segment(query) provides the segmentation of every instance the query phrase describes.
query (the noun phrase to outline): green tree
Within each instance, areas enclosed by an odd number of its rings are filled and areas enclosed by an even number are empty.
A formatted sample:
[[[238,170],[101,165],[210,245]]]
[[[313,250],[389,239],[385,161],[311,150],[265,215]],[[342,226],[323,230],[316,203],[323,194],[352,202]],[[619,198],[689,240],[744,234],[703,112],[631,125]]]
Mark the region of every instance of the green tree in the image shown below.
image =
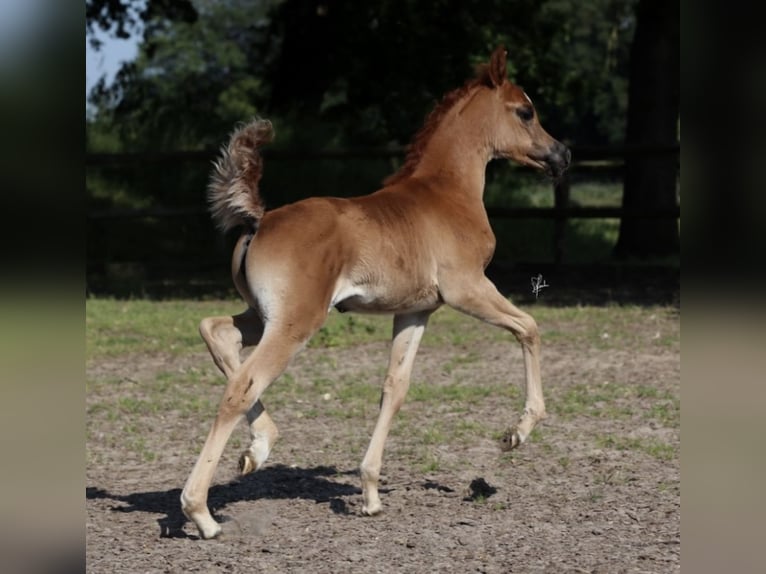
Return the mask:
[[[127,39],[133,34],[139,32],[143,25],[164,20],[193,22],[197,17],[197,12],[191,0],[143,0],[139,2],[127,0],[86,0],[86,34],[95,48],[100,47],[100,42],[93,33],[97,30],[110,32],[117,38]]]
[[[262,81],[263,69],[254,46],[264,32],[266,3],[209,0],[195,3],[194,18],[170,19],[157,12],[147,14],[143,29],[143,40],[137,60],[122,66],[113,85],[108,87],[101,81],[89,99],[97,110],[96,119],[102,123],[109,123],[118,130],[127,149],[168,149],[179,148],[196,149],[217,146],[234,124],[257,113],[257,102],[262,101]]]
[[[503,42],[508,48],[511,78],[525,87],[538,103],[547,126],[561,137],[591,143],[610,143],[622,141],[627,100],[627,63],[634,22],[632,0],[597,0],[586,3],[563,0],[506,2],[501,0],[435,1],[395,0],[359,3],[308,2],[304,0],[288,0],[277,7],[271,17],[272,36],[280,40],[270,45],[268,85],[272,86],[271,105],[278,109],[299,109],[308,114],[320,114],[344,124],[346,135],[405,141],[421,124],[423,116],[443,93],[461,84],[477,63],[484,62],[497,43]]]
[[[570,0],[508,2],[501,0],[382,0],[366,2],[319,0],[251,1],[233,0],[197,0],[192,6],[193,13],[168,13],[167,2],[148,2],[153,8],[133,17],[143,22],[143,41],[137,62],[124,66],[112,87],[100,86],[91,100],[100,115],[119,129],[128,146],[145,148],[217,145],[234,124],[257,112],[283,119],[288,129],[280,129],[280,142],[290,139],[310,145],[380,145],[391,141],[405,143],[422,123],[423,117],[443,94],[461,84],[500,41],[508,47],[511,77],[525,88],[535,100],[548,129],[563,139],[594,144],[623,140],[627,82],[627,57],[633,30],[633,0],[595,0],[584,4]],[[93,1],[91,26],[107,26],[111,12],[95,4],[111,6],[113,2]]]

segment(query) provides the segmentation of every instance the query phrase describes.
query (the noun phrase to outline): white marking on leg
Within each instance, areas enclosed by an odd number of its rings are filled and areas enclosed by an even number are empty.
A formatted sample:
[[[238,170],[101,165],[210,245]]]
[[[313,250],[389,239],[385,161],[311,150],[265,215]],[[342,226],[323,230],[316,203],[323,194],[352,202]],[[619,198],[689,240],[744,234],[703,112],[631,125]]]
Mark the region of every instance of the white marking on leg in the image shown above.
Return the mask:
[[[361,480],[363,489],[363,504],[362,513],[366,515],[374,515],[380,512],[382,506],[378,491],[378,483],[381,469],[384,446],[394,417],[403,402],[409,386],[412,368],[418,347],[430,315],[430,311],[406,315],[396,315],[394,319],[394,333],[388,371],[384,384],[379,415],[369,446],[360,467]]]
[[[267,460],[271,450],[271,446],[269,443],[269,437],[267,433],[257,432],[253,434],[253,439],[249,448],[255,463],[255,470],[259,470],[266,460]]]

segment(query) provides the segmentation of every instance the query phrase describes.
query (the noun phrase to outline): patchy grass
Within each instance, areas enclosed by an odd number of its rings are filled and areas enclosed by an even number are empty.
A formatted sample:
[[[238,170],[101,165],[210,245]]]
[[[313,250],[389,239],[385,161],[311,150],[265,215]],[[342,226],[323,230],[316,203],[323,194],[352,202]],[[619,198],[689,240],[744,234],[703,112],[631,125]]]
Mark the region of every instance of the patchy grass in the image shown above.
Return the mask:
[[[595,348],[604,350],[643,347],[654,347],[675,348],[680,347],[680,325],[678,321],[668,321],[668,316],[672,311],[668,308],[656,307],[648,309],[637,305],[624,305],[549,307],[537,304],[531,312],[539,324],[543,342],[586,344]]]
[[[244,303],[236,301],[197,301],[181,300],[175,301],[123,300],[88,298],[86,302],[86,360],[97,358],[118,356],[130,353],[141,354],[161,353],[180,354],[198,351],[205,347],[198,333],[200,320],[207,316],[236,314],[244,311]]]
[[[390,338],[391,328],[391,319],[378,316],[343,314],[333,311],[325,324],[309,342],[309,347],[344,347],[349,345],[381,340]]]
[[[160,418],[170,417],[179,423],[163,441],[181,441],[193,453],[204,438],[204,431],[194,430],[194,441],[187,440],[184,425],[210,423],[220,400],[224,380],[210,360],[197,361],[193,354],[207,355],[196,328],[203,317],[242,312],[240,301],[164,301],[93,299],[86,300],[86,357],[89,368],[86,382],[87,444],[118,445],[143,462],[162,462],[166,450],[145,440]],[[423,341],[424,351],[438,349],[443,359],[424,381],[419,376],[412,383],[403,409],[395,419],[391,432],[399,455],[424,474],[455,465],[454,456],[443,456],[445,447],[470,448],[482,439],[500,439],[511,416],[522,408],[522,390],[504,378],[477,376],[487,358],[484,348],[501,342],[511,349],[519,349],[512,335],[446,308],[434,313]],[[339,442],[353,452],[364,452],[378,411],[381,386],[386,370],[385,361],[356,365],[350,370],[335,352],[315,353],[311,361],[289,369],[264,397],[267,407],[279,417],[307,418],[320,424],[338,421]],[[680,353],[680,325],[670,309],[660,307],[616,306],[549,307],[539,302],[532,311],[540,326],[545,353],[552,349],[565,349],[574,356],[588,357],[588,351],[601,352]],[[544,380],[548,412],[564,421],[587,418],[597,421],[625,421],[631,428],[642,424],[669,429],[680,429],[680,392],[649,381],[625,381],[616,367],[606,371],[585,361],[572,366],[577,372],[574,385],[564,378]],[[372,344],[389,345],[392,318],[331,313],[326,324],[311,341],[310,348],[344,349]],[[595,433],[587,437],[603,448],[638,451],[662,461],[677,457],[677,447],[660,441]],[[543,424],[528,440],[565,470],[577,463],[575,458],[550,441]],[[475,415],[488,405],[501,406],[506,415],[484,419]],[[156,366],[139,373],[130,368],[147,357],[154,357]],[[118,371],[90,367],[122,362],[125,366]],[[522,369],[519,353],[512,368]],[[100,429],[110,428],[106,436]],[[89,450],[89,462],[95,455]]]
[[[630,418],[640,415],[644,420],[656,422],[667,428],[680,428],[680,400],[670,391],[644,385],[609,383],[601,384],[577,384],[566,387],[556,387],[548,391],[547,409],[551,412],[567,420],[582,416],[611,419]]]
[[[478,402],[487,397],[498,394],[498,390],[508,392],[519,392],[509,385],[505,385],[500,389],[489,386],[482,386],[470,383],[453,383],[434,385],[424,383],[411,385],[407,397],[408,401],[428,403],[442,401],[455,404],[470,405]]]
[[[621,450],[619,451],[632,450],[642,452],[662,461],[668,461],[677,457],[678,453],[677,447],[663,442],[653,438],[637,438],[621,436],[601,435],[596,437],[596,443],[599,448]]]
[[[439,471],[442,467],[441,462],[438,456],[431,454],[422,456],[419,460],[419,469],[422,473],[426,474],[435,472]]]
[[[86,360],[130,354],[157,353],[183,354],[204,350],[204,345],[198,333],[199,322],[205,317],[237,314],[245,309],[239,300],[213,301],[178,300],[174,301],[124,300],[88,298],[86,302]],[[648,342],[652,345],[672,347],[680,344],[680,328],[677,322],[669,324],[663,316],[671,310],[657,307],[647,314],[647,308],[636,306],[602,306],[548,307],[539,302],[530,310],[540,326],[543,342],[573,341],[579,344],[586,343],[600,349],[623,348]],[[310,347],[341,347],[390,340],[393,320],[387,316],[342,314],[332,310],[325,324],[309,343]],[[509,333],[463,315],[449,308],[442,308],[432,316],[422,344],[426,347],[448,344],[460,347],[482,342],[503,340],[514,342]],[[443,368],[448,370],[481,359],[475,348],[459,353]]]

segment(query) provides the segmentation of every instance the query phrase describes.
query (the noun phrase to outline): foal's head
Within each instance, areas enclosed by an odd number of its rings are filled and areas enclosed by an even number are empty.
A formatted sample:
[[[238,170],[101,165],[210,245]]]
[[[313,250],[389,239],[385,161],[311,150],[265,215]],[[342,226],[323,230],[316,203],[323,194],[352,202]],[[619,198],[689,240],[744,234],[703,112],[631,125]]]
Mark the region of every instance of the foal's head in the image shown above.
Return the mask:
[[[553,177],[559,177],[569,166],[571,154],[568,148],[550,136],[542,127],[532,102],[523,90],[507,79],[505,50],[501,45],[493,52],[489,64],[480,77],[480,81],[491,89],[489,103],[493,110],[493,121],[490,132],[491,143],[494,157],[499,157],[512,159],[522,164],[545,170],[547,174]]]

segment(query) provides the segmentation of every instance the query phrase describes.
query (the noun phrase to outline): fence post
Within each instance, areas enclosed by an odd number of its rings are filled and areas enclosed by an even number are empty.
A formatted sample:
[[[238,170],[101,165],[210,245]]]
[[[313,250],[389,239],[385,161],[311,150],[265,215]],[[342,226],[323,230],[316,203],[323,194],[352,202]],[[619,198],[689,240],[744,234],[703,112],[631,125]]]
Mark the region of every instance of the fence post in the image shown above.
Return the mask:
[[[569,207],[570,189],[570,182],[569,175],[565,173],[554,185],[554,207],[555,211],[554,226],[554,262],[557,266],[562,263],[564,258],[565,232],[567,219],[565,210]]]

